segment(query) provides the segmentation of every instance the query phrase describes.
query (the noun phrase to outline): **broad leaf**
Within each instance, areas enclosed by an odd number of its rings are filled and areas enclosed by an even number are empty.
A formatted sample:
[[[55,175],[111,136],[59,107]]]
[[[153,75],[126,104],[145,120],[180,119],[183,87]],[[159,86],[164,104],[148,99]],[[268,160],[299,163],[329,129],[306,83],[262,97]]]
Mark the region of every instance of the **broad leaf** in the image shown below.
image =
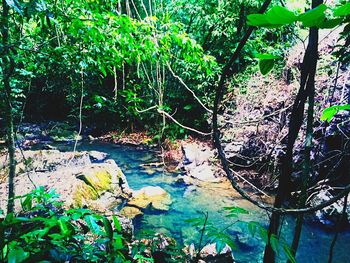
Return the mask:
[[[350,2],[347,3],[341,6],[334,10],[334,16],[341,17],[345,16],[350,15]]]
[[[279,240],[277,236],[273,234],[273,235],[270,236],[270,244],[274,252],[275,251],[278,255],[279,253]]]
[[[116,235],[118,236],[115,236],[114,244],[114,248],[117,250],[119,250],[123,248],[122,236],[120,235]]]
[[[290,11],[286,8],[279,6],[273,6],[266,14],[266,19],[270,24],[275,25],[285,25],[290,24],[296,21],[298,17],[292,12]]]
[[[92,232],[94,234],[101,235],[105,234],[104,233],[101,229],[97,222],[98,221],[94,215],[86,215],[84,218],[88,226]]]
[[[117,232],[121,232],[122,230],[122,228],[119,221],[117,217],[113,215],[113,218],[114,226]]]
[[[350,110],[350,104],[347,104],[343,105],[335,105],[327,108],[323,110],[323,112],[320,118],[320,120],[330,122],[337,113],[342,110]]]
[[[303,14],[299,15],[298,20],[302,22],[305,27],[312,27],[317,26],[325,20],[325,11],[327,10],[327,6],[325,4],[321,4],[315,8],[306,12]]]
[[[273,69],[275,62],[276,59],[280,59],[281,57],[270,54],[256,54],[255,57],[259,59],[259,69],[262,75],[266,75]]]
[[[262,75],[266,75],[273,69],[275,62],[273,59],[267,59],[269,60],[263,59],[261,60],[259,60],[259,68]]]
[[[19,247],[17,247],[17,248],[9,250],[8,259],[8,263],[18,263],[24,261],[27,257],[28,259],[29,253],[24,251],[23,248]]]
[[[292,253],[290,247],[286,244],[284,244],[283,247],[284,252],[288,259],[291,263],[297,263],[295,258]]]
[[[248,15],[247,18],[248,19],[247,24],[251,26],[257,26],[264,27],[272,25],[267,21],[266,15],[262,14],[250,14],[252,15]]]
[[[332,19],[326,20],[318,24],[317,27],[323,29],[330,29],[334,28],[340,24],[343,20],[342,18],[337,18],[339,19]]]

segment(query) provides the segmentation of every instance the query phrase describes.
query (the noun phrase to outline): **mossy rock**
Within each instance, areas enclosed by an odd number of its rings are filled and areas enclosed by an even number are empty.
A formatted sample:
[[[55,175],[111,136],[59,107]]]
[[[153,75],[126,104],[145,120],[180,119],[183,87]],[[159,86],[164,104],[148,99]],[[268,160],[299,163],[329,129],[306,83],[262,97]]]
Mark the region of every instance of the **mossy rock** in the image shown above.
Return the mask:
[[[143,215],[143,213],[139,208],[128,206],[126,206],[120,211],[120,215],[124,217],[131,218],[129,219],[134,219],[135,217]]]
[[[111,197],[116,199],[126,199],[130,196],[131,191],[128,186],[126,179],[120,168],[116,165],[114,161],[110,161],[107,163],[97,164],[93,164],[85,168],[83,172],[76,177],[81,180],[80,184],[76,188],[73,195],[73,202],[72,206],[76,207],[80,207],[87,206],[89,207],[93,205],[95,207],[99,200],[102,195],[107,194]],[[105,207],[106,204],[101,204],[101,207]]]
[[[163,188],[156,186],[157,187],[152,186],[148,186],[134,192],[133,196],[129,202],[128,203],[129,205],[137,207],[144,209],[150,207],[154,209],[164,211],[168,211],[170,208],[171,203],[172,205],[172,200],[170,194],[166,192]]]

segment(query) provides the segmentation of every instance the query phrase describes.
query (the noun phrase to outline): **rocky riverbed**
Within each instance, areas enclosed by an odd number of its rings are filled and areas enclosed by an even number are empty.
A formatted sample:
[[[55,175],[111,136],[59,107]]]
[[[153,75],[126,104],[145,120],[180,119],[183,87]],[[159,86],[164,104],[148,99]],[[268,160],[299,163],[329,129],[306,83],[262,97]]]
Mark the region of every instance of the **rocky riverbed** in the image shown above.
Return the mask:
[[[132,240],[134,228],[133,221],[136,217],[142,217],[143,213],[150,210],[165,213],[169,210],[173,201],[171,195],[161,187],[152,185],[136,190],[130,188],[126,177],[113,159],[109,159],[108,154],[97,151],[83,151],[75,152],[54,150],[25,150],[16,152],[17,168],[15,182],[15,195],[20,196],[28,193],[38,186],[43,186],[49,191],[54,189],[67,208],[88,208],[100,213],[117,215],[122,225],[125,236],[129,236]],[[0,186],[0,209],[6,210],[8,187],[6,178],[8,159],[6,154],[1,154],[0,159],[0,174],[3,174]],[[221,253],[217,253],[215,247],[204,247],[201,256],[204,262],[217,262],[216,257],[225,258],[226,262],[233,262],[230,250],[225,250]],[[205,182],[191,175],[187,175],[193,185],[198,185]],[[21,204],[16,200],[14,209],[20,212]],[[159,240],[166,237],[158,236]]]

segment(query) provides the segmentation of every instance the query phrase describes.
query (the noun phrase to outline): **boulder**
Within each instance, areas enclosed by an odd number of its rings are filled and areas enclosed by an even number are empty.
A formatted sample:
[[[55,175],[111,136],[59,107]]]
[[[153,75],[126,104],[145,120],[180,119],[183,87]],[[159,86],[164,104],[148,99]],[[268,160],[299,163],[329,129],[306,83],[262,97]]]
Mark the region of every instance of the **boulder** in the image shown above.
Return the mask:
[[[15,196],[27,194],[37,186],[45,186],[46,190],[54,189],[64,203],[66,207],[85,207],[104,212],[116,206],[131,196],[131,191],[124,175],[116,163],[112,160],[107,160],[103,163],[91,163],[88,152],[78,153],[53,151],[42,150],[44,151],[24,151],[25,160],[18,159],[20,162],[17,168],[17,175],[15,178]],[[5,179],[0,185],[0,209],[5,209],[7,201],[8,186]],[[16,209],[20,210],[20,203],[16,199]]]
[[[106,160],[106,159],[108,155],[107,153],[96,151],[89,151],[88,153],[92,162],[101,162],[105,160]]]
[[[92,164],[84,168],[76,177],[83,182],[75,190],[73,197],[73,206],[80,207],[88,204],[90,200],[98,200],[102,201],[101,196],[108,194],[110,200],[114,198],[114,202],[100,202],[103,208],[109,209],[115,207],[118,202],[115,202],[119,199],[128,199],[131,194],[131,190],[128,185],[128,183],[125,176],[120,169],[113,160],[108,160],[104,163],[98,164]]]
[[[241,152],[244,146],[244,142],[231,142],[227,144],[226,144],[224,148],[224,151],[227,158],[229,159],[233,157],[234,157]]]
[[[213,167],[207,163],[204,163],[204,164],[197,166],[194,168],[188,171],[188,175],[193,178],[206,182],[218,182],[221,180],[217,178],[216,179],[214,172]]]
[[[209,263],[233,263],[234,259],[232,253],[232,249],[226,244],[224,248],[218,253],[216,249],[216,243],[206,245],[200,252],[200,257],[204,262]]]
[[[192,177],[180,175],[175,178],[175,183],[178,184],[188,186],[194,184],[194,181]]]
[[[316,220],[324,225],[331,226],[333,226],[338,222],[343,210],[343,204],[342,200],[340,200],[324,208],[315,212],[315,216]],[[330,191],[331,189],[326,188],[328,189],[322,189],[311,199],[310,204],[310,205],[315,206],[325,202],[329,200],[334,197],[333,196]]]
[[[125,218],[133,219],[139,216],[143,215],[143,213],[139,208],[130,206],[126,206],[121,209],[120,214],[123,217],[127,217]]]
[[[33,171],[40,172],[48,172],[63,169],[69,167],[81,167],[92,164],[91,163],[88,152],[61,152],[57,150],[41,150],[35,151],[29,150],[22,153],[18,151],[16,152],[17,168],[17,173],[29,172]],[[5,160],[5,165],[8,165],[8,160]]]
[[[219,182],[222,180],[216,176],[218,174],[215,164],[211,163],[214,158],[214,151],[208,146],[204,144],[198,143],[183,143],[182,147],[184,158],[182,166],[186,173],[184,177],[179,177],[178,180],[179,183],[185,183],[186,185],[190,184],[194,184],[195,179],[204,182]],[[185,177],[189,177],[194,179],[191,180]]]
[[[172,200],[170,194],[168,193],[162,188],[158,186],[148,186],[140,189],[134,192],[132,197],[128,203],[128,205],[136,207],[143,209],[150,207],[157,210],[165,211],[169,210]]]
[[[207,162],[214,157],[214,151],[213,151],[207,146],[195,143],[185,143],[183,144],[182,145],[182,149],[184,157],[184,165],[190,165],[197,166]]]
[[[232,263],[234,262],[234,258],[232,254],[232,249],[226,244],[224,248],[218,253],[216,249],[216,243],[212,243],[207,245],[203,247],[199,254],[199,258],[197,258],[196,262],[195,260],[197,256],[197,252],[193,243],[189,246],[184,247],[184,251],[193,262],[214,263]]]

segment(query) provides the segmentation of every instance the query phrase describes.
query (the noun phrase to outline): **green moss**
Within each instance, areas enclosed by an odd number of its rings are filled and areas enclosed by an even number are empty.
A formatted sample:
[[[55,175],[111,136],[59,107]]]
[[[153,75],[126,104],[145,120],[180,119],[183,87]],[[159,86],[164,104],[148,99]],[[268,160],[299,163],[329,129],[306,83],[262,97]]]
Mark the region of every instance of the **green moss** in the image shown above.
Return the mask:
[[[110,190],[112,181],[112,177],[110,173],[108,171],[104,170],[99,170],[97,171],[85,176],[87,183],[91,186],[99,193],[104,192],[102,191]]]
[[[97,192],[90,186],[84,183],[82,183],[81,187],[77,187],[79,188],[75,191],[73,198],[73,207],[81,208],[91,200],[97,200],[99,196]]]
[[[80,178],[84,182],[76,191],[73,198],[73,205],[76,207],[81,207],[85,204],[89,203],[89,201],[96,200],[99,198],[100,194],[111,189],[112,183],[112,176],[108,171],[104,170],[97,170],[85,175],[80,176],[79,180]]]

